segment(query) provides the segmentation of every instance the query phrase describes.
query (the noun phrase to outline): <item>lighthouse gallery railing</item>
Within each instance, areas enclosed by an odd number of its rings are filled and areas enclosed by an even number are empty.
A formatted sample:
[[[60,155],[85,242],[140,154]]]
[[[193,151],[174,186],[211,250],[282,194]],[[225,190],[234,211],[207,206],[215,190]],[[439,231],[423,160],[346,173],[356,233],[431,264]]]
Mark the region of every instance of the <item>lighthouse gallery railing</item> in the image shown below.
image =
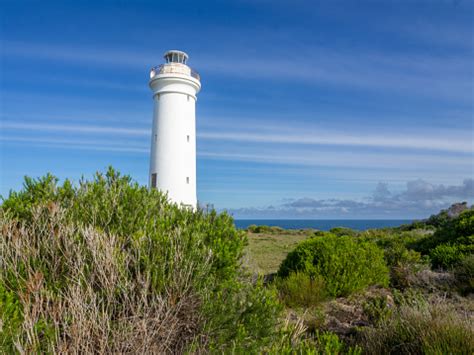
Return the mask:
[[[171,73],[178,74],[182,74],[189,75],[194,78],[198,80],[200,80],[200,74],[188,66],[186,65],[176,65],[176,63],[166,63],[153,67],[150,72],[150,78],[152,78],[156,75],[161,74]]]

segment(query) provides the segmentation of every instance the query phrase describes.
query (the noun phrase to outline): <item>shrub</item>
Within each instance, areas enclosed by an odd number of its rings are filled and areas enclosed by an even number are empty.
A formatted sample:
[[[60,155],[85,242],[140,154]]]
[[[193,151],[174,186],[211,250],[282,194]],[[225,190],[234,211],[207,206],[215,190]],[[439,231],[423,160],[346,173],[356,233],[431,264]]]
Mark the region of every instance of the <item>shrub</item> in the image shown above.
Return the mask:
[[[359,232],[350,228],[344,227],[337,227],[330,229],[329,232],[335,235],[340,236],[356,236],[360,233]]]
[[[413,244],[414,248],[424,254],[429,254],[431,250],[442,244],[470,246],[474,244],[474,208],[471,208],[459,214],[459,216],[454,218],[449,218],[447,221],[443,222],[432,236],[423,239]]]
[[[257,230],[259,230],[259,226],[255,225],[256,224],[251,224],[253,225],[249,225],[247,228],[247,231],[253,233],[258,233]]]
[[[425,221],[413,221],[412,223],[408,224],[403,224],[399,226],[394,228],[394,229],[402,231],[410,231],[420,229],[418,230],[435,229],[435,227],[431,224],[427,224],[427,222]]]
[[[471,208],[463,212],[459,215],[459,217],[454,220],[454,225],[455,233],[459,236],[470,236],[474,235],[474,208],[471,207]]]
[[[347,347],[339,338],[336,334],[329,332],[316,332],[315,337],[316,348],[320,350],[320,353],[325,354],[336,354],[334,355],[346,353],[353,355],[357,355],[361,354],[361,349],[358,347]]]
[[[358,336],[358,342],[363,349],[364,353],[373,354],[472,354],[474,350],[474,331],[472,319],[457,314],[455,310],[445,305],[437,304],[433,305],[423,301],[411,301],[403,304],[387,318],[382,320],[373,328],[367,327],[361,330]]]
[[[436,228],[440,228],[446,226],[452,219],[448,213],[447,211],[443,210],[438,213],[439,214],[432,215],[424,222],[427,226],[428,225],[432,226]]]
[[[312,277],[305,273],[301,272],[291,273],[287,278],[280,278],[275,281],[276,286],[279,292],[280,297],[288,307],[304,307],[306,308],[318,305],[320,303],[325,299],[326,295],[324,280],[321,276],[317,275]]]
[[[409,250],[413,250],[412,245],[419,243],[420,241],[430,237],[432,235],[432,231],[428,230],[413,230],[403,231],[396,228],[391,229],[385,228],[387,229],[379,229],[367,230],[358,234],[362,240],[374,242],[380,247],[384,249],[405,247]],[[390,260],[387,260],[389,263],[390,265]]]
[[[413,275],[425,267],[426,261],[422,258],[420,253],[413,250],[408,249],[402,241],[397,238],[389,243],[385,243],[384,256],[390,270],[390,286],[402,290],[412,286]]]
[[[250,282],[242,283],[231,282],[224,284],[219,292],[210,293],[206,296],[213,299],[207,299],[203,311],[206,321],[204,328],[201,335],[207,337],[204,348],[199,342],[199,338],[195,339],[196,352],[209,351],[213,353],[225,353],[229,352],[240,353],[260,353],[262,346],[274,343],[278,336],[278,319],[281,313],[282,307],[278,302],[276,292],[271,288],[264,288],[261,279],[254,286]]]
[[[438,268],[449,269],[455,264],[461,261],[465,256],[470,249],[468,246],[460,245],[441,244],[431,250],[429,255],[433,268]]]
[[[212,349],[222,352],[232,349],[254,352],[272,342],[277,331],[276,326],[280,310],[275,293],[262,287],[261,283],[251,284],[241,270],[240,261],[246,241],[244,232],[237,231],[229,215],[183,209],[168,202],[165,196],[157,191],[138,186],[127,176],[121,176],[110,168],[106,174],[97,174],[92,181],[81,181],[77,188],[67,181],[60,187],[52,175],[36,180],[26,179],[23,191],[11,193],[0,208],[0,324],[0,352],[116,353],[183,352],[191,347],[200,353]]]
[[[384,252],[384,256],[388,266],[391,267],[396,267],[410,265],[415,265],[423,262],[422,258],[420,253],[413,250],[407,249],[403,242],[397,240],[385,246]]]
[[[276,234],[280,234],[286,231],[282,228],[277,226],[257,225],[250,225],[247,229],[248,232],[255,233],[259,233]]]
[[[280,331],[279,340],[264,352],[270,354],[280,354],[289,355],[300,354],[317,355],[321,354],[330,355],[346,354],[353,355],[360,355],[362,352],[360,346],[348,346],[339,338],[337,334],[330,332],[324,332],[316,331],[312,334],[303,335],[307,330],[300,318],[295,324],[287,318],[284,325]]]
[[[328,294],[332,296],[343,296],[362,289],[368,286],[377,284],[388,285],[388,270],[383,258],[383,252],[373,243],[362,241],[358,241],[354,238],[346,236],[338,237],[327,232],[324,236],[314,237],[302,242],[291,252],[287,256],[280,266],[278,276],[287,277],[293,272],[303,272],[314,278],[320,276],[324,279]]]
[[[393,310],[391,306],[388,302],[388,298],[383,296],[378,296],[374,297],[370,297],[363,303],[363,307],[364,313],[371,323],[377,324],[385,320],[391,316]]]
[[[455,266],[453,271],[458,287],[463,294],[474,293],[474,255],[470,254],[463,259]]]

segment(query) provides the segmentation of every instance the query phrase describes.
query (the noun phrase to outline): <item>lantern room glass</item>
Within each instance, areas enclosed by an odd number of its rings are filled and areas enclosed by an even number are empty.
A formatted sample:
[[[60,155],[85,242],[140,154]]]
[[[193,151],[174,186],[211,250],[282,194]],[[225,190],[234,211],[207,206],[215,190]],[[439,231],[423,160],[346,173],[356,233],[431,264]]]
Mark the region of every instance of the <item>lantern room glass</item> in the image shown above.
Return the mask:
[[[175,63],[186,64],[187,60],[187,56],[185,53],[177,51],[171,51],[167,53],[166,53],[165,57],[166,63]]]

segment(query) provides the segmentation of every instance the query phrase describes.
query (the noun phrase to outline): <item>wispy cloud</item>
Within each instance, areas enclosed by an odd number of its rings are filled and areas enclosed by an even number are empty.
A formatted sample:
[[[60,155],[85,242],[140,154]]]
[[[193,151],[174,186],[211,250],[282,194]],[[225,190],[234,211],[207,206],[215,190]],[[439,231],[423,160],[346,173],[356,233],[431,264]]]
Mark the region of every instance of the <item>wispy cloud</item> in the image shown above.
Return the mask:
[[[153,61],[157,57],[151,53],[146,53],[127,50],[110,48],[104,49],[105,48],[72,46],[65,44],[55,44],[23,42],[17,41],[2,41],[4,55],[28,58],[34,56],[35,58],[72,63],[92,63],[103,66],[124,67],[132,67],[143,66],[148,68],[153,66]]]
[[[122,142],[98,140],[91,140],[51,137],[45,138],[29,137],[7,136],[0,136],[0,142],[17,143],[21,143],[23,146],[26,142],[30,146],[64,149],[96,151],[121,152],[138,153],[142,154],[149,153],[149,148],[143,145],[131,144],[128,142]]]
[[[434,155],[399,154],[389,153],[380,154],[349,151],[328,152],[320,153],[316,151],[294,151],[285,152],[279,151],[262,153],[250,152],[252,153],[200,151],[200,155],[209,159],[254,162],[289,165],[316,166],[335,167],[358,168],[379,168],[399,170],[417,168],[420,172],[427,168],[439,167],[441,165],[454,169],[459,168],[465,171],[472,170],[472,157],[442,157]]]
[[[472,170],[472,160],[471,156],[463,157],[446,157],[429,154],[422,155],[393,153],[372,153],[352,151],[330,151],[320,152],[316,150],[288,149],[264,149],[258,147],[247,147],[236,150],[228,149],[219,151],[199,150],[197,155],[202,159],[228,161],[251,162],[284,166],[327,167],[342,167],[346,169],[357,168],[375,168],[402,171],[417,170],[420,175],[425,170],[433,169],[441,164],[453,170],[468,171]],[[125,139],[118,142],[113,138],[99,140],[77,139],[77,137],[35,137],[15,136],[10,134],[0,136],[1,141],[12,143],[16,142],[27,143],[31,146],[44,146],[83,150],[126,151],[145,154],[149,152],[148,139],[141,144]],[[123,129],[113,129],[101,127],[86,127],[81,132],[94,133],[110,133],[127,136],[131,133]],[[132,130],[131,135],[136,136],[144,136],[143,132]],[[66,132],[78,132],[80,131],[71,129]],[[54,126],[53,131],[58,127]]]
[[[339,86],[347,88],[393,92],[404,95],[436,97],[459,101],[471,101],[473,88],[471,59],[445,54],[443,56],[417,53],[385,53],[352,48],[348,51],[342,48],[333,48],[315,45],[302,47],[292,52],[281,52],[273,50],[264,56],[249,55],[245,47],[232,47],[214,48],[220,55],[218,62],[214,56],[199,55],[192,59],[194,64],[201,71],[242,78],[263,78],[275,81],[284,81],[303,82],[307,84]],[[10,41],[4,43],[4,55],[12,56],[42,58],[55,61],[67,61],[71,63],[91,63],[101,66],[125,67],[134,68],[141,67],[148,68],[156,63],[156,54],[151,52],[135,52],[118,48],[92,48],[72,47],[67,45],[35,44]]]
[[[288,169],[295,167],[306,169],[316,168],[323,175],[322,169],[344,169],[344,171],[327,173],[335,179],[349,180],[360,179],[365,181],[374,180],[383,175],[392,180],[405,176],[431,176],[437,181],[452,181],[452,177],[473,173],[471,142],[464,136],[460,139],[456,131],[442,140],[438,137],[393,136],[361,135],[343,133],[311,132],[304,133],[287,127],[288,133],[283,135],[280,131],[271,131],[258,133],[238,132],[230,129],[225,132],[205,131],[199,132],[198,156],[200,160],[245,163],[252,163]],[[137,154],[149,154],[150,129],[143,129],[124,127],[75,124],[61,124],[3,121],[0,139],[6,144],[20,143],[24,145],[63,149],[116,152],[127,152]],[[451,178],[447,180],[445,172],[439,170],[440,164],[449,170]],[[356,176],[346,172],[363,169],[364,173],[359,172]],[[378,151],[372,150],[379,147]]]
[[[445,131],[443,135],[427,136],[425,131],[410,135],[399,135],[395,133],[381,132],[377,134],[370,134],[362,132],[355,132],[351,134],[325,130],[326,129],[317,130],[307,129],[303,131],[298,131],[293,127],[281,127],[277,130],[271,129],[261,129],[257,132],[239,131],[234,128],[223,131],[216,131],[204,130],[198,132],[198,138],[205,140],[263,143],[270,143],[284,145],[317,145],[351,147],[372,147],[406,149],[410,149],[464,153],[473,153],[472,135],[457,131]],[[150,136],[150,130],[134,128],[73,124],[60,124],[4,121],[2,125],[3,129],[25,130],[39,132],[67,132],[132,136]]]
[[[150,129],[140,129],[117,127],[103,126],[85,125],[59,124],[37,123],[25,123],[3,122],[1,127],[5,129],[26,130],[35,131],[72,132],[78,133],[103,134],[125,135],[130,136],[150,136]]]
[[[226,58],[224,54],[219,62],[212,61],[211,58],[196,58],[197,66],[203,70],[211,72],[219,72],[224,75],[229,75],[250,78],[264,78],[274,81],[285,80],[320,85],[340,86],[349,88],[379,90],[412,96],[433,97],[466,101],[470,101],[473,84],[471,79],[472,67],[468,58],[447,55],[441,56],[435,56],[405,53],[401,55],[396,53],[384,53],[352,50],[348,52],[342,49],[333,49],[325,47],[314,47],[270,57],[246,56],[242,57],[233,53]]]
[[[417,21],[415,22],[397,26],[392,24],[392,28],[398,33],[408,38],[412,39],[414,38],[431,45],[446,46],[453,48],[459,48],[468,50],[472,50],[473,43],[472,42],[472,24],[467,26],[458,24],[450,24],[438,25]]]
[[[451,139],[455,137],[440,136],[431,138],[429,137],[424,137],[420,134],[409,136],[400,136],[384,134],[372,135],[365,133],[354,134],[340,133],[324,131],[302,132],[295,134],[291,132],[284,134],[277,134],[273,132],[254,133],[229,131],[231,132],[200,132],[199,137],[205,139],[238,141],[245,142],[272,143],[314,145],[352,146],[397,148],[412,149],[435,150],[452,152],[473,153],[473,148],[472,141],[463,137],[460,139]]]

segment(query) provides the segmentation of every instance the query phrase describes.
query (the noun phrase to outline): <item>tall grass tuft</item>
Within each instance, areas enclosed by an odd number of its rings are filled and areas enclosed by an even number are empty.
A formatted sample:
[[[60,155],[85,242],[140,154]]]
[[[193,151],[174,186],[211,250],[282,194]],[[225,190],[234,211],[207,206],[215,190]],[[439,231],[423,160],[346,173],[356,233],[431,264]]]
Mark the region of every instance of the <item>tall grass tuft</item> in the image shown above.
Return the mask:
[[[412,298],[403,304],[386,318],[382,318],[375,328],[365,327],[359,335],[359,343],[366,354],[474,354],[474,324],[468,316],[461,315],[445,303],[431,304],[421,299]]]

